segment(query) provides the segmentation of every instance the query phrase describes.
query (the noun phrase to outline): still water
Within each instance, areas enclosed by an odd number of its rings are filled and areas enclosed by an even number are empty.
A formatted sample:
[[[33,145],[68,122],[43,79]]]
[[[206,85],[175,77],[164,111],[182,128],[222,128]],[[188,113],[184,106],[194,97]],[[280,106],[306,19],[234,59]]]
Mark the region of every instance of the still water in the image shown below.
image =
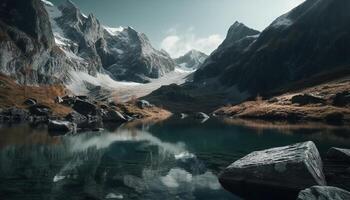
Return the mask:
[[[220,185],[217,179],[218,173],[232,162],[253,151],[311,140],[315,142],[322,155],[326,152],[328,148],[333,146],[350,148],[350,135],[349,129],[330,126],[307,126],[271,125],[241,122],[227,122],[215,120],[210,120],[204,123],[189,121],[170,120],[160,123],[144,125],[125,126],[100,132],[90,132],[73,135],[55,136],[48,134],[45,127],[32,127],[28,125],[17,125],[0,127],[0,199],[6,200],[69,199],[143,199],[147,200],[168,199],[195,199],[212,200],[241,199],[224,190]]]

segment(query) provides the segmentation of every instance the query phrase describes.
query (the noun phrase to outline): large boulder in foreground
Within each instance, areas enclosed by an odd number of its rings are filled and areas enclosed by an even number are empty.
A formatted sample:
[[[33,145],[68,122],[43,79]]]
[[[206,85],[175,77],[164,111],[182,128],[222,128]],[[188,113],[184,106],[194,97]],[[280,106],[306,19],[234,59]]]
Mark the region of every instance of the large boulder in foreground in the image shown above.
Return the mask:
[[[347,191],[339,188],[327,186],[313,186],[313,187],[302,190],[299,194],[297,200],[346,200],[350,199],[350,192]]]
[[[296,197],[297,193],[301,190],[316,185],[326,185],[326,183],[322,168],[323,166],[318,150],[313,142],[309,141],[288,146],[275,148],[254,152],[238,160],[225,169],[219,176],[219,180],[223,187],[228,190],[235,193],[244,191],[252,193],[252,190],[260,187],[264,187],[263,191],[267,191],[266,187],[272,191],[287,191]]]

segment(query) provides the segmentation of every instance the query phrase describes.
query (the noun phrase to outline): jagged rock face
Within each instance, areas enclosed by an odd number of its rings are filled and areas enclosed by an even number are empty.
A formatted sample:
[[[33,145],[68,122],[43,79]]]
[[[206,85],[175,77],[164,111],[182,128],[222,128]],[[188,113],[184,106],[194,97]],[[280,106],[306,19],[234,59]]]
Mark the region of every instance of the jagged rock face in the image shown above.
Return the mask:
[[[179,57],[180,58],[175,59],[176,64],[180,66],[181,67],[191,69],[196,69],[200,67],[200,65],[202,65],[207,57],[208,57],[207,55],[199,51],[195,50],[191,50],[183,56]]]
[[[350,13],[348,12],[350,8],[350,1],[344,0],[307,0],[299,6],[288,13],[278,18],[267,28],[266,28],[254,42],[250,44],[248,49],[240,49],[244,51],[237,59],[228,60],[225,64],[225,69],[215,77],[220,77],[221,82],[229,86],[238,85],[241,91],[248,91],[253,94],[267,92],[283,86],[309,77],[313,75],[342,67],[347,67],[350,63],[349,50],[350,52]],[[230,49],[225,52],[235,58],[236,51]],[[219,65],[216,64],[212,69],[220,69]]]
[[[340,188],[333,187],[329,186],[313,186],[313,187],[302,190],[299,194],[297,200],[343,200],[350,199],[350,192],[347,191]]]
[[[246,49],[256,40],[259,35],[259,31],[249,28],[243,24],[236,21],[230,28],[227,34],[226,38],[223,42],[205,61],[196,72],[194,75],[194,80],[197,82],[202,81],[209,78],[217,77],[221,73],[233,63],[237,62],[237,61]]]
[[[174,62],[166,52],[155,50],[151,45],[147,37],[143,34],[136,31],[130,27],[124,28],[112,28],[101,25],[97,18],[92,15],[87,16],[83,15],[80,11],[71,1],[68,1],[56,8],[52,5],[47,5],[47,9],[51,16],[51,23],[55,24],[54,31],[55,37],[60,46],[65,52],[67,56],[77,64],[79,70],[86,71],[93,75],[97,72],[101,71],[105,71],[111,75],[114,79],[119,80],[142,82],[146,82],[150,78],[158,78],[166,73],[174,70],[175,66]]]
[[[158,78],[168,72],[173,71],[175,67],[175,63],[165,51],[158,51],[153,48],[145,34],[139,33],[130,27],[124,28],[113,28],[105,27],[104,34],[104,38],[99,40],[96,44],[97,51],[101,58],[104,67],[115,79],[120,80],[143,82],[147,82],[149,78]]]

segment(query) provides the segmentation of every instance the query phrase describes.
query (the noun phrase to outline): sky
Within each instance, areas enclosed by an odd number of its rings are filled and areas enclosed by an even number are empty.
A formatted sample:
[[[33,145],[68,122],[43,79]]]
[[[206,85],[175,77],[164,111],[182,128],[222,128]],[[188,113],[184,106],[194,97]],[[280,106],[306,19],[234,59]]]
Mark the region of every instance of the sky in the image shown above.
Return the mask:
[[[138,31],[146,34],[155,48],[166,50],[173,58],[178,57],[193,49],[209,54],[223,41],[230,26],[236,21],[241,22],[250,27],[260,31],[267,27],[274,19],[287,12],[305,0],[71,0],[86,14],[92,13],[99,19],[101,23],[111,27],[130,26]],[[56,5],[58,5],[66,0],[49,0]]]

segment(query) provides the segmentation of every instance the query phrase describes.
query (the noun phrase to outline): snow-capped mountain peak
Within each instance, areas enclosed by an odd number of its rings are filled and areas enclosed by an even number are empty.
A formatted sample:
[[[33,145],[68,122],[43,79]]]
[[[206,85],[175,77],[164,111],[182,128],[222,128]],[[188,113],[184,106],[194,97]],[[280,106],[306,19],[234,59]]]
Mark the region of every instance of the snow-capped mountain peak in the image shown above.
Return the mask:
[[[179,57],[180,58],[175,59],[175,61],[180,67],[190,69],[197,69],[205,61],[208,56],[205,54],[197,50],[193,50],[195,49],[191,50],[183,56]]]

